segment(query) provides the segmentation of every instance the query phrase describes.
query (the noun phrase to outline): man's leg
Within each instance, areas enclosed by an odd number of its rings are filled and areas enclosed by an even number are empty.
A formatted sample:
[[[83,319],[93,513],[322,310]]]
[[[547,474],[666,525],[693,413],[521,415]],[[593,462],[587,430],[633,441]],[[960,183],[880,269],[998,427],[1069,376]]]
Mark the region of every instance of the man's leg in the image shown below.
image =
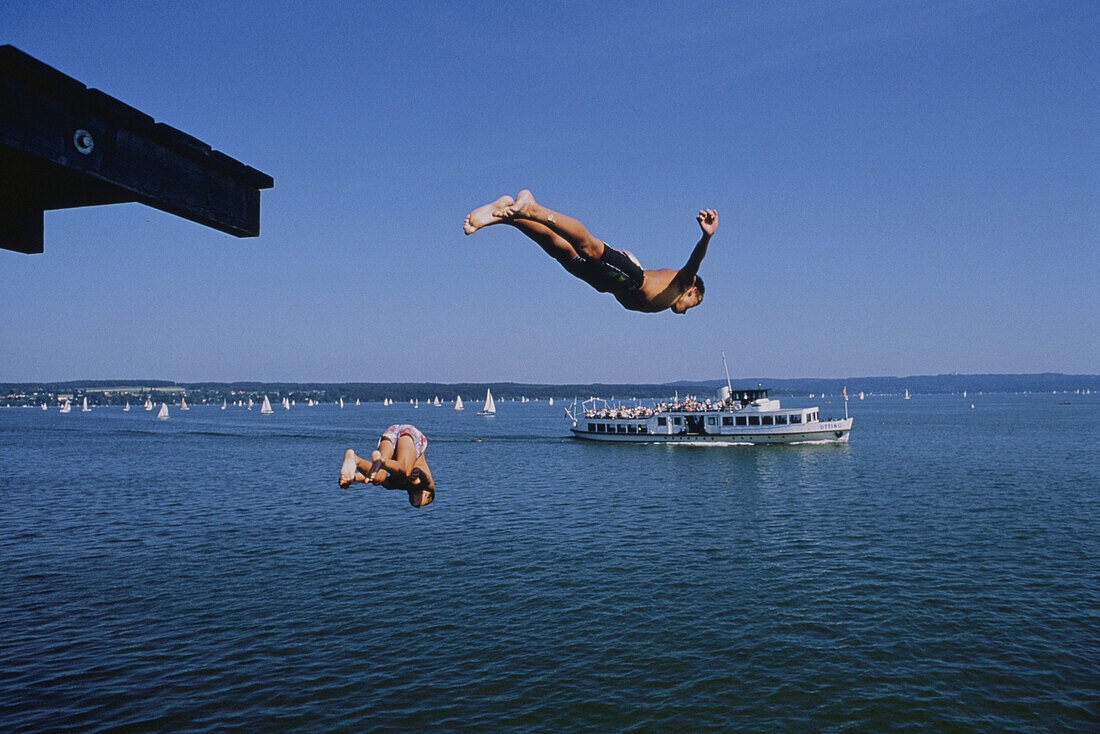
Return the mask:
[[[518,229],[535,242],[549,255],[564,265],[573,260],[578,253],[571,244],[547,226],[533,221],[518,219],[512,219],[504,222]]]
[[[520,192],[518,199],[514,200],[509,196],[504,196],[471,212],[464,221],[464,230],[468,235],[485,226],[502,223],[511,224],[522,231],[559,262],[569,262],[577,253],[592,259],[598,259],[603,255],[604,243],[590,234],[583,224],[569,216],[545,208],[535,202],[530,191],[526,189]]]
[[[549,209],[537,203],[529,190],[523,189],[513,203],[501,210],[500,218],[506,223],[510,223],[522,230],[525,226],[540,225],[537,231],[548,229],[566,242],[579,254],[591,259],[598,259],[603,255],[604,243],[593,236],[581,222],[571,217]]]

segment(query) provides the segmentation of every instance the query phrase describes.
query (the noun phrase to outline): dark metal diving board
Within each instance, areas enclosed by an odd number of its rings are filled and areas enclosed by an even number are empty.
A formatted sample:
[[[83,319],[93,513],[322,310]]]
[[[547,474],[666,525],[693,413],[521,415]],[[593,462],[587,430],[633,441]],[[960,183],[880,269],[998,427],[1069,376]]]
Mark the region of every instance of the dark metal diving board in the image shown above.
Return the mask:
[[[43,212],[47,210],[136,201],[239,237],[259,235],[260,190],[273,187],[273,178],[222,153],[202,142],[64,74],[9,45],[0,45],[0,248],[26,253],[43,252]]]

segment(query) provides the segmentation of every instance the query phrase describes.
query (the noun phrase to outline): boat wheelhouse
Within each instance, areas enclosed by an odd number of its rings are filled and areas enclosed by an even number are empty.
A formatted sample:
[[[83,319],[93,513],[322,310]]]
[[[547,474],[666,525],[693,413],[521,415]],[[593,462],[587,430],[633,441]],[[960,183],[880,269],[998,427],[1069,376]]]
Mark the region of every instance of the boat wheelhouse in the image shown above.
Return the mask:
[[[616,442],[764,444],[769,443],[831,443],[848,441],[853,419],[847,416],[847,397],[845,393],[845,418],[821,420],[818,407],[782,408],[779,400],[769,397],[768,389],[734,390],[724,386],[718,390],[717,399],[692,399],[661,401],[653,405],[613,406],[600,399],[592,398],[566,412],[572,422],[571,431],[579,439]]]

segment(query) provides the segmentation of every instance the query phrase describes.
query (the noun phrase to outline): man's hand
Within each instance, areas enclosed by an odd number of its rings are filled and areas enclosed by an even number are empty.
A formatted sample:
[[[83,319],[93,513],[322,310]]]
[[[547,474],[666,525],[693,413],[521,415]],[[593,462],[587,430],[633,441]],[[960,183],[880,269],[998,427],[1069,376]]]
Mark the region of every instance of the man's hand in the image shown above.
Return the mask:
[[[716,231],[718,223],[718,216],[716,210],[710,209],[700,210],[696,220],[704,234],[711,237]]]

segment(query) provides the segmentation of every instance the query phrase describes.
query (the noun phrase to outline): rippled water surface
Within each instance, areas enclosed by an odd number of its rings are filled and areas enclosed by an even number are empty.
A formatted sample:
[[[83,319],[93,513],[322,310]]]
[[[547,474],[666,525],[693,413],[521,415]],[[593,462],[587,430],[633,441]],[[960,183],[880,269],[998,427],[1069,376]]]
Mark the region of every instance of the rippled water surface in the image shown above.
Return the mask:
[[[1100,401],[1093,396],[872,397],[849,404],[856,420],[850,445],[751,448],[591,444],[568,439],[560,405],[503,403],[495,420],[445,408],[304,406],[270,415],[200,406],[160,423],[141,409],[99,408],[88,414],[0,408],[0,730],[110,729],[512,730],[1015,731],[1100,729]],[[335,485],[343,449],[369,450],[384,427],[404,420],[423,428],[439,489],[435,504],[416,511],[399,492]],[[819,402],[824,416],[842,414],[842,405]]]

